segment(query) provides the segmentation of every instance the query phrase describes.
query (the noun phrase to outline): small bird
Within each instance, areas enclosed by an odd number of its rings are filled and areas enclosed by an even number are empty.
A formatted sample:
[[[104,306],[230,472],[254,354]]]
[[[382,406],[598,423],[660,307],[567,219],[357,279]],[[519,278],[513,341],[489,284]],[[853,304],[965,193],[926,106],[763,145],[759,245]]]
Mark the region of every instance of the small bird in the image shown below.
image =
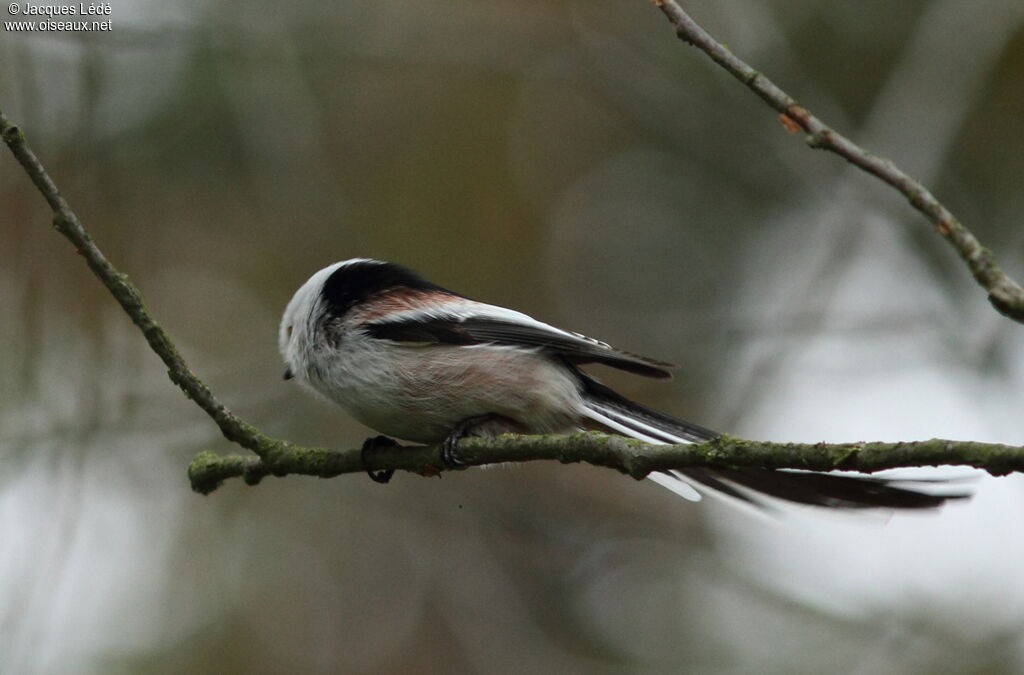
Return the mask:
[[[278,343],[286,366],[285,379],[296,379],[341,406],[362,423],[385,435],[422,443],[443,443],[446,460],[456,464],[455,445],[465,435],[489,436],[502,433],[543,434],[589,429],[606,431],[655,444],[703,443],[719,434],[628,400],[579,368],[593,362],[651,378],[670,378],[670,364],[622,351],[600,341],[547,324],[518,311],[479,302],[429,282],[403,265],[356,257],[319,270],[297,290],[284,312]],[[831,507],[929,508],[965,494],[934,495],[878,478],[754,468],[712,469],[695,467],[650,475],[653,480],[687,498],[698,499],[701,492],[715,492],[763,507],[766,496],[800,503]],[[369,439],[363,450],[371,449],[379,439]],[[369,474],[382,482],[390,478]]]

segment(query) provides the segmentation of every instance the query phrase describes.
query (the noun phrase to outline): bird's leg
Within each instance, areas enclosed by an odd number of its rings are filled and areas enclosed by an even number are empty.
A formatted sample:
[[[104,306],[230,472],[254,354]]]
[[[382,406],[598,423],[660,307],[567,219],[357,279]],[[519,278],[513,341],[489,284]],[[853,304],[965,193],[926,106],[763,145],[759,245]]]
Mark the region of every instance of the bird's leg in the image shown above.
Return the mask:
[[[385,484],[389,482],[394,473],[394,469],[390,469],[374,471],[369,468],[367,460],[367,454],[383,447],[389,447],[397,445],[396,441],[386,436],[381,435],[364,440],[360,455],[362,465],[368,476],[375,482]]]
[[[458,423],[452,431],[444,440],[441,445],[441,458],[445,468],[452,469],[462,468],[466,464],[457,456],[457,446],[459,441],[468,435],[475,428],[485,423],[500,419],[499,415],[490,413],[467,418]]]

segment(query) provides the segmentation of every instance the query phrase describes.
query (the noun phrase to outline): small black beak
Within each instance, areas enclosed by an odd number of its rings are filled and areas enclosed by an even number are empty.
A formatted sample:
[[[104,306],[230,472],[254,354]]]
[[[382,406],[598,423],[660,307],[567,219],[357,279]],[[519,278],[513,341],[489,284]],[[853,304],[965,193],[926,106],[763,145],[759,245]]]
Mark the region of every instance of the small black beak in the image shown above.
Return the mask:
[[[293,379],[294,375],[294,374],[290,368],[287,368],[284,373],[283,379],[288,380]]]

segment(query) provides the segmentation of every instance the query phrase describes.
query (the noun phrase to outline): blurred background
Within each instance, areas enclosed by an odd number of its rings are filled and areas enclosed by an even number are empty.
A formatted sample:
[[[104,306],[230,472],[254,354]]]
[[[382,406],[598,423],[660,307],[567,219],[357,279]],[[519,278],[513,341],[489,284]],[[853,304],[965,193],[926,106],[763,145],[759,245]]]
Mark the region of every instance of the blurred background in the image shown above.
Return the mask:
[[[659,11],[643,0],[251,2],[113,1],[110,33],[0,33],[0,107],[20,126],[100,246],[137,284],[190,363],[231,409],[272,435],[307,444],[353,448],[370,432],[282,379],[275,326],[290,295],[314,271],[336,260],[363,255],[402,262],[445,286],[682,366],[670,384],[595,370],[622,393],[702,425],[752,438],[801,441],[904,440],[943,437],[1024,444],[1023,328],[995,314],[952,251],[900,197],[833,156],[807,150],[754,95],[676,38]],[[184,470],[196,451],[238,452],[174,386],[127,318],[50,224],[46,206],[5,148],[0,156],[0,655],[4,673],[549,672],[626,673],[1016,673],[1024,670],[1024,482],[978,477],[976,499],[933,514],[854,517],[793,508],[783,517],[760,517],[717,502],[687,503],[654,485],[590,467],[540,464],[425,479],[402,474],[384,488],[363,477],[268,479],[255,488],[234,480],[206,498],[190,493]],[[832,125],[924,181],[994,251],[1010,274],[1024,275],[1024,3],[1002,0],[833,3],[819,0],[699,0],[683,3],[710,31]]]

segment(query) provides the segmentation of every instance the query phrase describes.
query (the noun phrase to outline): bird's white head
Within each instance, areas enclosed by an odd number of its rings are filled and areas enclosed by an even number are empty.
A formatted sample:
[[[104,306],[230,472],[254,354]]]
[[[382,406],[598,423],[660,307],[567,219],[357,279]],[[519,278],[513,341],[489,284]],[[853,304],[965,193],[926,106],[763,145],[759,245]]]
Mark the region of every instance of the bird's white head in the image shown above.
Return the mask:
[[[338,269],[358,263],[375,264],[385,264],[379,261],[360,258],[355,258],[332,264],[314,273],[295,293],[289,302],[283,315],[279,330],[279,349],[286,366],[285,379],[289,379],[294,376],[305,377],[310,349],[314,341],[318,323],[323,318],[324,285]]]

